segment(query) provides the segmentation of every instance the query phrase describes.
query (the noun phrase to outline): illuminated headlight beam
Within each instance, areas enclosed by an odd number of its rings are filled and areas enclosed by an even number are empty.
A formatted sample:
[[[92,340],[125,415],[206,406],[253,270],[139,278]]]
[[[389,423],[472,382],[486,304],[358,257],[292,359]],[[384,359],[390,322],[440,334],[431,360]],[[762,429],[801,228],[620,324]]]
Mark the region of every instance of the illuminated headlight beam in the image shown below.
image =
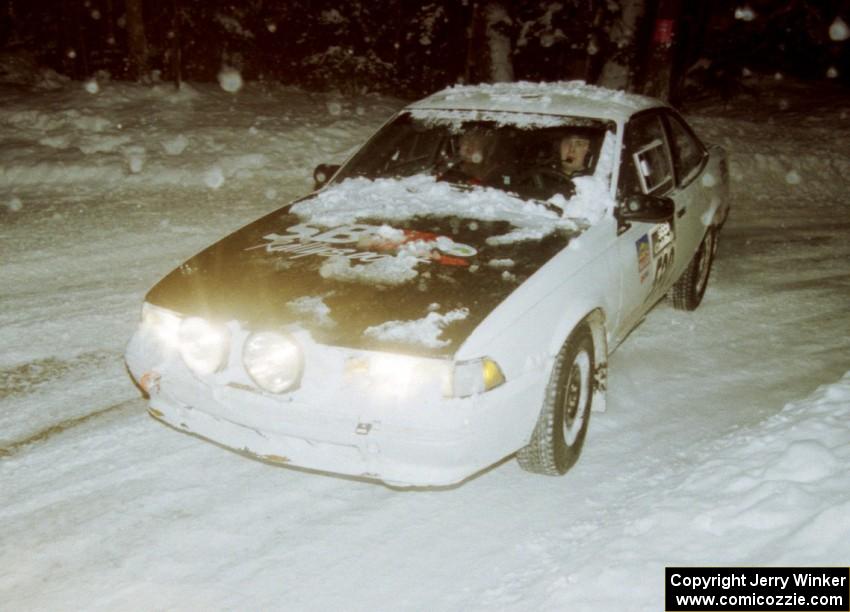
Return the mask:
[[[229,347],[229,332],[225,327],[215,325],[200,317],[190,317],[183,320],[180,326],[178,335],[180,353],[186,365],[196,373],[202,375],[210,374],[220,369],[224,364]]]
[[[166,348],[177,349],[179,342],[179,331],[181,322],[181,318],[178,314],[171,311],[149,303],[145,302],[142,307],[142,319],[141,324],[142,328],[154,334],[158,342]]]

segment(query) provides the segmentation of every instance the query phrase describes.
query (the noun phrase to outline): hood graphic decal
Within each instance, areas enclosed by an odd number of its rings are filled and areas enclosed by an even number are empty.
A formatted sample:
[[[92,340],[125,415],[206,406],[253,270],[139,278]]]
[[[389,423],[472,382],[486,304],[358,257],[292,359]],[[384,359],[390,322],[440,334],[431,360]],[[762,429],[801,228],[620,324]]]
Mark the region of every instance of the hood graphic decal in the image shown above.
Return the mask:
[[[352,261],[367,263],[393,257],[401,251],[409,252],[419,261],[425,263],[435,261],[444,265],[469,266],[468,259],[476,254],[477,250],[469,245],[455,242],[450,238],[433,233],[407,229],[399,230],[386,225],[350,224],[327,229],[304,223],[299,223],[286,229],[286,234],[271,233],[264,236],[265,243],[249,247],[245,250],[263,248],[269,253],[287,253],[290,260],[309,256],[344,257]]]

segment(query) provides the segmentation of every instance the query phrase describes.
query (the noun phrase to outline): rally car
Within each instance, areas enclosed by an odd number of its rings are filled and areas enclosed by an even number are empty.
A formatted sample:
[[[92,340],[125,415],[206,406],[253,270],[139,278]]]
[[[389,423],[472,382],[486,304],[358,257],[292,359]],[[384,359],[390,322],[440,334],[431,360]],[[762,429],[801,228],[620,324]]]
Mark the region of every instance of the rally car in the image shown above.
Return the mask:
[[[150,290],[125,356],[130,372],[149,398],[149,414],[174,427],[272,462],[412,486],[449,485],[463,480],[513,454],[527,471],[561,475],[579,458],[592,410],[604,410],[608,356],[657,301],[668,295],[677,309],[695,310],[705,292],[720,230],[729,212],[727,157],[721,147],[706,147],[676,111],[656,100],[569,82],[454,86],[408,106],[391,119],[343,166],[318,166],[315,192],[247,225],[186,261]]]

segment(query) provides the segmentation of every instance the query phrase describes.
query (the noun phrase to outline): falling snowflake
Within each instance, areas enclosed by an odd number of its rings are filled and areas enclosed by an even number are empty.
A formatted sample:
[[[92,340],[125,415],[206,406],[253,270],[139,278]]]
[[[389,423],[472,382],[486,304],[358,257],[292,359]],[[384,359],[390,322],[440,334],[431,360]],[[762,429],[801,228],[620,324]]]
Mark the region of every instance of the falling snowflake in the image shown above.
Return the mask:
[[[223,185],[225,181],[224,175],[222,169],[218,166],[214,166],[204,173],[204,182],[210,189],[217,189]]]
[[[161,142],[163,148],[168,155],[175,156],[181,155],[188,145],[190,140],[182,134],[180,134],[172,139]]]
[[[736,19],[748,22],[752,21],[756,18],[756,14],[754,10],[748,5],[743,6],[735,9],[735,17]]]
[[[850,29],[840,16],[836,18],[829,27],[829,36],[833,41],[840,42],[847,40],[850,36]]]
[[[342,107],[340,103],[336,102],[327,102],[327,108],[328,112],[333,116],[339,116],[342,111]]]
[[[218,73],[218,80],[222,89],[230,93],[236,93],[243,87],[243,81],[241,75],[236,69],[229,67],[225,67]]]

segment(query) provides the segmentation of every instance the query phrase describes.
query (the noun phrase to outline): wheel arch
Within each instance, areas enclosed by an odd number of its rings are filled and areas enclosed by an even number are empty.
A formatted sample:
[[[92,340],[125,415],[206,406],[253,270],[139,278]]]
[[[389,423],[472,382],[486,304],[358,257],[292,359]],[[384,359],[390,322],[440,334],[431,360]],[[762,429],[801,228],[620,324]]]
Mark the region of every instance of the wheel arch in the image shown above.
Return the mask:
[[[577,320],[573,318],[564,319],[559,325],[552,337],[552,342],[548,348],[549,355],[553,357],[558,354],[564,344],[584,329],[590,333],[593,347],[594,368],[593,377],[594,378],[592,407],[595,412],[604,412],[606,407],[607,373],[608,363],[607,317],[602,307],[596,307],[582,316]]]

